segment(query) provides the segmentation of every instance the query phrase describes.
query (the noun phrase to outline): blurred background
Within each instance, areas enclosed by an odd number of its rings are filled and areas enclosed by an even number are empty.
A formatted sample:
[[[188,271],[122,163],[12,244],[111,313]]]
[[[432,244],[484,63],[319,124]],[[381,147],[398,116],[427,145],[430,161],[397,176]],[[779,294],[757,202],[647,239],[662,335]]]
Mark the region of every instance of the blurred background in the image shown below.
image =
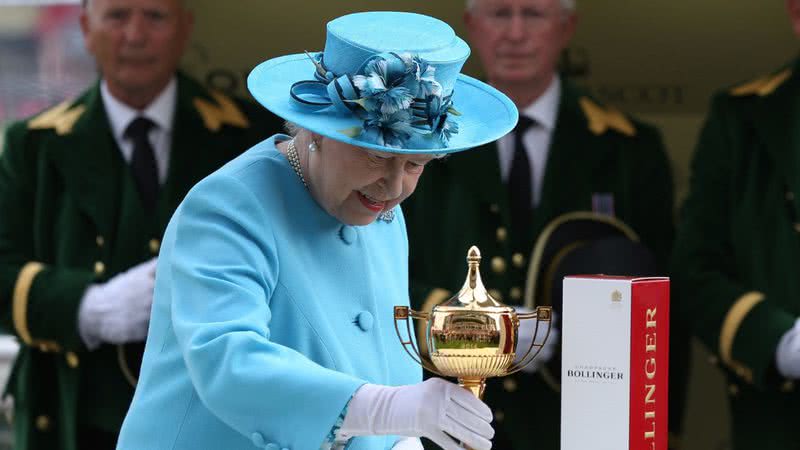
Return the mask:
[[[713,91],[774,70],[795,56],[797,44],[786,17],[782,1],[710,0],[676,2],[672,0],[578,0],[579,22],[577,35],[563,58],[563,71],[590,89],[597,98],[661,127],[672,162],[678,203],[682,200],[687,188],[689,159],[710,98]],[[196,26],[193,42],[184,62],[184,69],[210,86],[246,96],[245,77],[251,68],[261,61],[282,54],[323,49],[326,21],[349,12],[368,10],[402,10],[429,14],[449,22],[460,36],[465,37],[461,19],[464,0],[335,0],[237,0],[231,3],[214,0],[188,0],[195,10]],[[94,64],[85,52],[77,20],[80,10],[79,1],[0,0],[0,127],[11,120],[26,117],[82,91],[95,76]],[[696,344],[684,443],[685,450],[721,450],[730,448],[727,439],[726,389],[722,377],[708,361],[707,352]],[[0,381],[3,385],[17,345],[9,336],[0,338]],[[0,431],[0,448],[9,448],[10,437],[6,425]],[[468,60],[466,72],[480,78],[477,59]]]

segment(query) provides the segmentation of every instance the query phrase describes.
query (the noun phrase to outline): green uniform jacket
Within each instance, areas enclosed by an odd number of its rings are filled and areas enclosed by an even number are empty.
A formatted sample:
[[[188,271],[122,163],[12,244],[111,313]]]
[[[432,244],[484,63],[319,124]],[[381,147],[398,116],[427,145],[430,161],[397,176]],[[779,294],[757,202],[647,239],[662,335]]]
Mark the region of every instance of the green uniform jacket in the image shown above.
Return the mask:
[[[693,159],[690,192],[684,206],[673,258],[674,284],[682,300],[675,305],[690,322],[694,333],[714,352],[728,379],[734,449],[794,449],[800,445],[800,393],[795,391],[793,382],[780,378],[774,364],[776,348],[782,335],[791,328],[800,313],[800,74],[796,64],[775,74],[761,78],[715,96]]]
[[[279,129],[279,121],[260,107],[208,91],[183,75],[178,76],[177,100],[168,177],[161,188],[155,221],[144,214],[137,195],[124,197],[131,192],[132,176],[113,138],[97,84],[74,101],[65,102],[29,120],[10,125],[0,159],[0,293],[2,328],[16,335],[22,345],[6,390],[15,401],[14,431],[18,449],[52,449],[75,450],[78,426],[89,426],[117,433],[134,391],[118,363],[117,346],[105,345],[89,353],[77,331],[77,313],[82,296],[89,283],[100,283],[158,254],[160,239],[169,219],[189,189],[198,181],[257,142]]]
[[[483,282],[492,294],[506,304],[521,304],[527,268],[535,240],[548,222],[565,213],[577,211],[592,211],[592,194],[613,194],[615,215],[632,227],[665,267],[673,237],[673,190],[670,168],[658,130],[640,123],[632,122],[618,112],[598,105],[568,82],[564,82],[539,203],[533,214],[533,228],[528,236],[511,236],[507,188],[501,179],[498,155],[494,144],[429,163],[416,191],[403,206],[409,232],[410,245],[412,302],[416,308],[428,309],[462,287],[466,274],[466,251],[473,243],[481,249]],[[485,399],[495,412],[495,425],[499,433],[495,448],[507,441],[506,446],[515,449],[558,450],[560,431],[560,394],[546,384],[539,375],[519,373],[500,379],[492,379],[488,383]],[[685,339],[672,353],[687,355]],[[683,383],[673,378],[673,392],[681,394]],[[683,395],[675,395],[680,402],[671,408],[677,412],[683,410]]]

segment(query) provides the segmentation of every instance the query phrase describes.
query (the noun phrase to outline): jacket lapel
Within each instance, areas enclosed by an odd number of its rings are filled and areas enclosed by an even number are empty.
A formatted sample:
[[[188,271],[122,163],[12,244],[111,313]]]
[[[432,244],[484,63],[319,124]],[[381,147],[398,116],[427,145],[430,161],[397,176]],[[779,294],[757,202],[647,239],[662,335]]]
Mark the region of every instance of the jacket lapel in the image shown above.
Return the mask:
[[[775,168],[785,184],[795,193],[800,192],[800,177],[796,175],[797,165],[797,152],[800,152],[800,144],[798,140],[797,123],[793,122],[800,116],[800,111],[798,107],[800,92],[800,74],[796,64],[791,78],[771,93],[759,99],[753,113],[753,121],[756,132],[763,143],[767,152],[773,160]]]
[[[541,227],[565,209],[574,209],[578,206],[565,203],[579,199],[583,190],[581,184],[586,181],[577,177],[576,168],[585,167],[590,163],[584,159],[589,155],[582,150],[587,144],[588,125],[578,103],[579,94],[568,81],[564,80],[555,129],[552,136],[542,185],[541,202],[535,213],[535,224]]]
[[[204,175],[205,165],[200,159],[202,155],[207,154],[203,149],[211,144],[211,137],[192,104],[192,100],[195,95],[191,86],[183,76],[178,76],[177,98],[170,151],[170,159],[168,173],[166,181],[162,188],[161,200],[159,204],[159,223],[165,225],[190,188]]]
[[[101,97],[98,83],[85,94],[85,111],[77,121],[72,131],[59,139],[57,147],[51,146],[56,168],[60,171],[67,191],[71,193],[79,209],[85,212],[95,224],[100,232],[107,233],[112,229],[117,206],[120,153],[110,129]]]

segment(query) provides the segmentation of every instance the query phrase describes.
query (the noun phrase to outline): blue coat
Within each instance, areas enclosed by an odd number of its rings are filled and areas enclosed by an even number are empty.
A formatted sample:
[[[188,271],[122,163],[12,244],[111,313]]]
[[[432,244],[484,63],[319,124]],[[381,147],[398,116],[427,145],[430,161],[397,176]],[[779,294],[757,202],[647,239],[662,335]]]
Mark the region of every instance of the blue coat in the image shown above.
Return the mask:
[[[318,206],[275,146],[275,136],[253,148],[195,186],[170,221],[160,252],[150,327],[139,383],[121,432],[118,449],[248,449],[252,448],[318,450],[355,390],[365,382],[393,385],[421,382],[421,370],[404,352],[393,327],[393,305],[408,305],[408,255],[405,222],[398,208],[393,223],[378,222],[362,227],[345,226]],[[356,437],[350,449],[389,449],[397,437]]]

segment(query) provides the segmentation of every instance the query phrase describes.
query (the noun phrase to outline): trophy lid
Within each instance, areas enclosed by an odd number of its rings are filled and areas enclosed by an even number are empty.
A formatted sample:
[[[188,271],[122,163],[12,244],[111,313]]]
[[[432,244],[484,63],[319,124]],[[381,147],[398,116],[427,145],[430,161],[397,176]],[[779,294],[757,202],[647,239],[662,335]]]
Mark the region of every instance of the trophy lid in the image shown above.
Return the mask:
[[[485,312],[511,312],[515,310],[495,299],[489,294],[482,281],[479,269],[481,259],[481,255],[478,247],[473,245],[469,249],[467,254],[468,272],[464,285],[458,293],[446,301],[433,308],[434,311],[471,310],[481,310]]]

